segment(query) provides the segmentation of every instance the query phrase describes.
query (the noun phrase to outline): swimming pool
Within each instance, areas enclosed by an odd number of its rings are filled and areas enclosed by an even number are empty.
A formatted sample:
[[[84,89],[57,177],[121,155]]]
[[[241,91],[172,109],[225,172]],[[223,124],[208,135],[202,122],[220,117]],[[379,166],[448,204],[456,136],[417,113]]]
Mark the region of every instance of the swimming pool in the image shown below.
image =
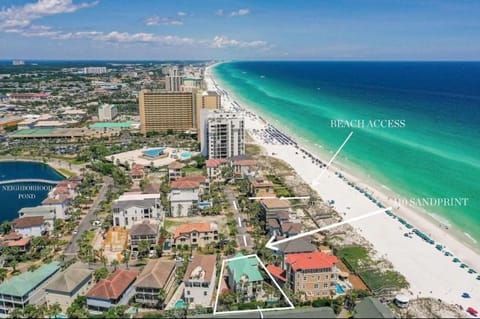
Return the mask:
[[[183,158],[186,159],[191,157],[191,153],[187,151],[183,152],[179,155]]]
[[[185,301],[181,299],[177,301],[174,306],[175,309],[184,308],[186,307],[186,303],[184,302]]]
[[[158,147],[160,148],[156,148],[143,151],[143,155],[150,157],[156,157],[164,153],[165,147]]]
[[[336,285],[336,293],[340,295],[345,293],[345,290],[344,289],[341,285],[337,284]]]

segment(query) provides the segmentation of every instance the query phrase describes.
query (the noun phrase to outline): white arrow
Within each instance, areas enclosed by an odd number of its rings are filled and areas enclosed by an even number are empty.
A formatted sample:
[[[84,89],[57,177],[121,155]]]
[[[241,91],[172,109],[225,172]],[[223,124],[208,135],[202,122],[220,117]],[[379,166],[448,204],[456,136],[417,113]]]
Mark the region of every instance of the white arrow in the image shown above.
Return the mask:
[[[393,208],[388,207],[383,209],[375,211],[356,217],[333,224],[325,226],[321,228],[310,231],[303,233],[287,238],[274,242],[275,235],[271,237],[266,244],[265,247],[276,251],[279,248],[274,246],[280,244],[300,238],[312,235],[316,233],[334,228],[339,226],[357,221],[366,218],[379,214]]]
[[[320,179],[333,161],[345,145],[353,134],[353,131],[350,132],[350,133],[341,145],[327,164],[321,172],[317,179],[312,182],[313,187],[314,186],[318,185]]]

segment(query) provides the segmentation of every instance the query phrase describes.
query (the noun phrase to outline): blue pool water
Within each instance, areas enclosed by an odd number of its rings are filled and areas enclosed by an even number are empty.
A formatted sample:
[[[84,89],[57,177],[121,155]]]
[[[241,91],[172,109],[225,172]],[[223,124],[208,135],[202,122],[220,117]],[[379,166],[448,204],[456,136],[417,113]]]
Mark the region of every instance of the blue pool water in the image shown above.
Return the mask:
[[[183,158],[189,158],[191,157],[191,153],[186,151],[184,152],[183,152],[179,155]]]
[[[175,303],[174,308],[178,309],[181,308],[185,308],[186,306],[185,302],[181,299],[179,300]]]
[[[165,149],[165,147],[158,147],[160,148],[156,148],[144,151],[143,152],[144,155],[150,157],[156,157],[162,154]]]
[[[336,293],[339,294],[344,294],[345,292],[345,291],[341,285],[337,284],[336,285]]]

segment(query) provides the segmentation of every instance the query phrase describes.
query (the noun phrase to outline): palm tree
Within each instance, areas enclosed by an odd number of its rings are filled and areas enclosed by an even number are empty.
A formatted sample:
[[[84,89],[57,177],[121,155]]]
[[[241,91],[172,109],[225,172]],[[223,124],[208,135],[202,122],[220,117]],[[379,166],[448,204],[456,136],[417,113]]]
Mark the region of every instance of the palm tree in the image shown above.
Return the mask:
[[[17,269],[15,268],[18,266],[18,262],[15,260],[13,260],[10,264],[10,265],[12,268],[13,269],[13,273],[16,273]]]
[[[112,260],[111,265],[114,269],[114,271],[116,271],[118,264],[119,266],[119,261],[117,259],[113,259],[115,260]]]
[[[161,288],[157,296],[158,305],[157,303],[157,305],[161,308],[163,308],[165,299],[166,297],[166,293],[165,289]]]
[[[1,269],[0,267],[0,280],[3,282],[6,278],[8,274],[8,270],[7,269],[2,267]]]

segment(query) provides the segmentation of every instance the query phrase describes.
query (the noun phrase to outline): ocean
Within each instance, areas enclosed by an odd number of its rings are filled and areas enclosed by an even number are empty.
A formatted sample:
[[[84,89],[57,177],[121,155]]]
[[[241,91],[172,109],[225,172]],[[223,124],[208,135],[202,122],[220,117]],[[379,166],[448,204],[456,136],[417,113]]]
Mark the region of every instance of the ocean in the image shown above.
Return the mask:
[[[2,203],[0,210],[0,223],[4,221],[10,221],[18,217],[18,212],[20,208],[40,205],[42,201],[46,198],[48,193],[55,185],[46,183],[35,182],[27,181],[19,183],[4,183],[12,180],[23,179],[41,179],[58,181],[64,179],[63,176],[46,164],[37,162],[25,162],[18,161],[14,162],[0,162],[0,203]]]
[[[469,237],[474,244],[480,240],[480,62],[271,62],[233,62],[219,64],[213,68],[213,72],[220,85],[235,95],[241,104],[248,104],[258,113],[311,149],[329,159],[351,131],[355,132],[335,160],[335,164],[358,176],[374,182],[377,186],[397,193],[401,202],[411,201],[447,226],[453,226]]]

